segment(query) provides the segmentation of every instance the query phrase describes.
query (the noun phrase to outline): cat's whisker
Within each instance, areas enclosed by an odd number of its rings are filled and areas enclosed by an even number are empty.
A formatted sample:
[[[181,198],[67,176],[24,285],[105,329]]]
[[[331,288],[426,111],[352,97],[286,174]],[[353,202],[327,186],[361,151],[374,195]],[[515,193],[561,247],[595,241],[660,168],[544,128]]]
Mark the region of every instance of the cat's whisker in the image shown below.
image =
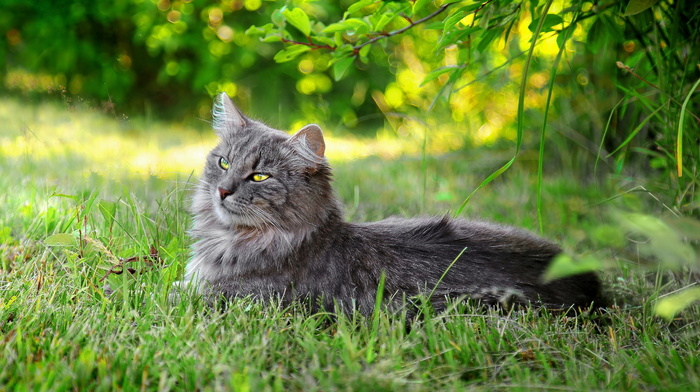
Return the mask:
[[[274,219],[270,213],[255,205],[251,205],[250,210],[255,216],[259,218],[258,222],[265,226],[260,227],[258,228],[263,229],[267,227],[272,227],[281,231],[282,230],[278,222]]]
[[[255,214],[258,219],[256,222],[261,224],[262,226],[258,227],[259,230],[271,229],[279,234],[277,237],[283,239],[288,246],[292,248],[292,243],[289,238],[288,231],[283,229],[281,225],[274,218],[271,214],[260,207],[259,206],[251,205],[249,211],[254,214]]]
[[[216,187],[211,183],[201,178],[197,184],[194,184],[196,188],[198,188],[202,187],[202,189],[215,189]]]

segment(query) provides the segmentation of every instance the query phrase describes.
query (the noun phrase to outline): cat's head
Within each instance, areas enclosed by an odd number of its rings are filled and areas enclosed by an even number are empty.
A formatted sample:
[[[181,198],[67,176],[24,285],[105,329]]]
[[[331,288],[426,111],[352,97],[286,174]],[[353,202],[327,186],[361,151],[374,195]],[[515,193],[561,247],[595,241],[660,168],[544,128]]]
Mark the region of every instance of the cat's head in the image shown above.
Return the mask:
[[[325,144],[323,134],[319,126],[312,124],[306,126],[291,136],[245,116],[234,105],[226,94],[222,93],[216,99],[213,110],[213,127],[221,141],[208,155],[202,180],[195,197],[195,213],[212,213],[218,222],[228,227],[246,230],[261,230],[276,229],[289,232],[305,228],[309,230],[322,223],[328,213],[327,208],[335,208],[336,204],[330,184],[330,169],[325,158]]]

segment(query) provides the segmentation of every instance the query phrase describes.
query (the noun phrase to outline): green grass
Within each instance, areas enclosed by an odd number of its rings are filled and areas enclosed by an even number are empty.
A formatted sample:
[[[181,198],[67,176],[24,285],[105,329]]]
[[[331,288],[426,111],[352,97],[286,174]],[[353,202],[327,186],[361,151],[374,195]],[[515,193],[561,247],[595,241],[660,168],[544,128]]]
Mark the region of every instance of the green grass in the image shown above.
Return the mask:
[[[211,146],[210,132],[135,119],[126,123],[86,110],[69,110],[56,105],[29,105],[2,98],[0,109],[0,330],[0,390],[373,390],[696,390],[700,389],[699,307],[690,307],[669,323],[653,315],[653,306],[658,296],[692,283],[690,274],[655,271],[627,240],[607,213],[613,208],[662,214],[646,194],[629,193],[601,205],[596,204],[622,192],[614,182],[597,187],[584,185],[564,169],[544,177],[545,234],[576,254],[593,254],[605,263],[604,279],[613,298],[626,303],[609,311],[607,324],[533,311],[507,313],[481,311],[459,303],[443,314],[422,318],[408,327],[404,316],[379,313],[370,321],[357,316],[333,316],[245,300],[235,301],[225,310],[208,309],[196,298],[185,297],[177,306],[168,302],[168,287],[180,277],[188,256],[188,192],[201,163],[195,157]],[[444,214],[455,210],[474,187],[507,159],[510,153],[480,149],[430,157],[424,162],[419,158],[334,160],[336,188],[352,220],[375,220],[390,215]],[[462,213],[533,229],[537,228],[536,163],[526,151],[508,172],[478,192]],[[125,258],[137,258],[123,266],[135,271],[117,274]],[[103,291],[105,283],[115,292],[108,298]]]

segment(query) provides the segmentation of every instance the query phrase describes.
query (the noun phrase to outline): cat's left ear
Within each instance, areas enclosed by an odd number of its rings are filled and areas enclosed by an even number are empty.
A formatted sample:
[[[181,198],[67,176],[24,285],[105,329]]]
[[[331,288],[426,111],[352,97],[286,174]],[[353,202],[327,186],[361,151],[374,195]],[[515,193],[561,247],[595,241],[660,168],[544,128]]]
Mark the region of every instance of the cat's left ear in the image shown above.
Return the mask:
[[[213,123],[213,127],[216,133],[221,137],[223,137],[228,134],[234,134],[245,128],[246,124],[246,117],[239,111],[226,93],[220,93],[215,99],[212,111]]]
[[[325,142],[321,128],[315,124],[309,124],[298,131],[286,142],[296,147],[296,148],[305,159],[314,163],[315,164],[319,164],[323,159],[325,155]]]

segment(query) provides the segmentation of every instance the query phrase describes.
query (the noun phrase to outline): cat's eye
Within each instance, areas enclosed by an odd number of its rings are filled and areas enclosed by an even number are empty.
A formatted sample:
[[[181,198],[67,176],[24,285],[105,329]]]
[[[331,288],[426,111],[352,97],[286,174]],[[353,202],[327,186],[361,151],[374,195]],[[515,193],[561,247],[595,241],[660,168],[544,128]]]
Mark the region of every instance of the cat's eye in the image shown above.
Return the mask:
[[[265,180],[269,178],[271,176],[266,174],[260,173],[253,173],[250,178],[255,182],[260,182]]]
[[[230,164],[225,158],[221,157],[219,160],[219,166],[224,170],[228,170],[230,166]]]

